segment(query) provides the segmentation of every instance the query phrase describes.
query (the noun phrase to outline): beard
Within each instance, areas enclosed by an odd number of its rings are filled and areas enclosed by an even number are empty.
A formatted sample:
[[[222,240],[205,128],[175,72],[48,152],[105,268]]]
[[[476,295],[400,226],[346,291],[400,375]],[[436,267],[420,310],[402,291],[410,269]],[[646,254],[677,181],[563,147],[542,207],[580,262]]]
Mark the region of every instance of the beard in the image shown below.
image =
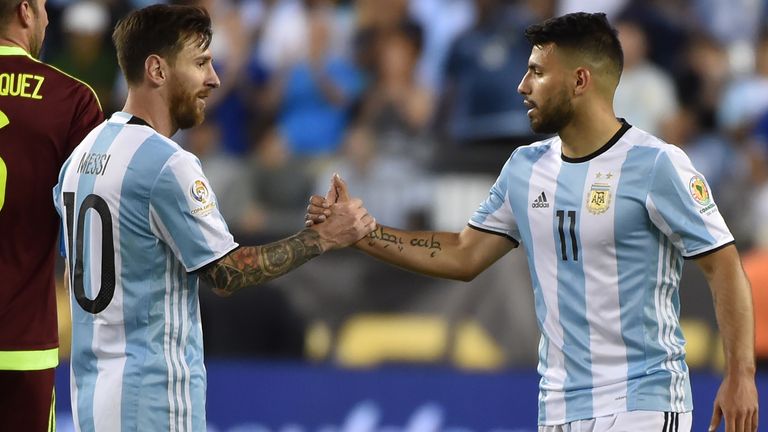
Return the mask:
[[[174,79],[170,96],[170,111],[171,119],[179,129],[188,129],[193,127],[202,123],[204,119],[204,111],[198,107],[197,99],[197,95],[193,92],[187,90],[179,79]]]
[[[536,104],[536,109],[538,112],[538,120],[536,117],[530,118],[531,127],[534,132],[542,134],[553,134],[557,133],[570,123],[574,116],[574,109],[571,100],[569,99],[567,90],[563,89],[560,93],[548,99],[544,104],[540,105]]]

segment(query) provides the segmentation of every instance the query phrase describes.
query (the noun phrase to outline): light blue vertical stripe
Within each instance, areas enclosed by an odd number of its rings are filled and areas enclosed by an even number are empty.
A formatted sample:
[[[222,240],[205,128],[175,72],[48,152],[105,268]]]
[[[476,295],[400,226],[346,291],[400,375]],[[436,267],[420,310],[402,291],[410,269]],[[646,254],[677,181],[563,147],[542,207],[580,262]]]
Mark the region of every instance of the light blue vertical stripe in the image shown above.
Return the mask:
[[[614,218],[614,237],[616,244],[616,251],[620,310],[622,335],[627,351],[628,376],[627,409],[634,409],[638,404],[638,385],[645,376],[647,369],[647,355],[649,348],[658,356],[663,351],[657,342],[658,328],[655,323],[654,291],[657,283],[659,244],[659,238],[662,234],[650,221],[645,205],[650,180],[649,176],[659,149],[648,147],[635,147],[629,150],[622,168],[618,186]],[[640,235],[629,235],[638,231],[638,226],[641,231],[646,226],[651,232],[651,236],[639,231]]]
[[[157,374],[167,374],[163,356],[147,352],[150,346],[163,347],[162,337],[165,319],[163,308],[165,292],[165,264],[163,248],[149,230],[149,198],[151,189],[158,174],[175,149],[160,138],[152,136],[140,145],[129,162],[122,183],[119,221],[121,262],[120,277],[123,284],[123,312],[125,319],[126,351],[126,362],[124,368],[121,407],[121,423],[125,430],[145,430],[136,426],[143,424],[156,430],[168,430],[168,412],[167,390],[163,382],[158,383],[147,379],[150,370]],[[141,393],[153,393],[151,405],[141,400],[149,395]],[[149,412],[161,412],[166,414],[157,416],[145,415]],[[142,411],[143,419],[138,414],[141,405],[145,407]]]
[[[550,148],[549,144],[536,147],[529,147],[519,148],[513,156],[514,158],[523,159],[523,163],[517,163],[514,170],[507,165],[502,172],[502,176],[505,180],[506,193],[519,229],[522,244],[526,251],[528,265],[534,292],[535,309],[540,328],[543,328],[543,324],[547,314],[547,310],[542,293],[541,285],[534,264],[535,245],[532,240],[528,209],[529,204],[528,199],[530,184],[534,166]],[[544,376],[547,366],[548,341],[542,336],[539,345],[539,363],[538,368],[540,375]],[[539,394],[539,423],[543,423],[546,419],[546,406],[543,401],[545,394]]]
[[[98,360],[92,349],[93,337],[94,316],[80,307],[73,294],[71,298],[73,319],[72,350],[73,354],[72,367],[77,387],[77,406],[80,431],[85,432],[95,431],[94,416],[94,396],[96,380],[98,372]],[[75,202],[73,230],[73,243],[70,247],[70,254],[76,257],[77,245],[77,219],[80,207],[85,198],[93,192],[96,175],[79,175]],[[85,292],[89,299],[93,299],[98,287],[91,286],[89,265],[101,265],[101,262],[90,262],[89,236],[90,218],[94,217],[95,211],[89,210],[86,215],[83,245],[84,243],[84,277],[83,277]],[[106,153],[124,126],[115,124],[107,124],[99,134],[91,147],[90,152],[99,153]],[[76,165],[80,161],[73,161]]]
[[[566,373],[565,388],[567,392],[565,398],[567,419],[580,418],[589,418],[593,416],[592,397],[583,393],[591,392],[592,374],[589,327],[586,315],[586,289],[583,256],[585,252],[581,246],[579,233],[580,211],[584,197],[584,187],[589,166],[588,163],[573,164],[564,162],[557,179],[557,189],[554,202],[555,211],[562,211],[563,239],[566,243],[566,260],[561,259],[557,260],[558,300],[560,322],[563,332],[564,344],[563,348]],[[553,220],[553,234],[555,241],[556,257],[561,257],[561,238],[559,225],[560,219],[556,216]],[[575,233],[579,255],[575,254],[570,228],[572,221],[570,212],[576,212]]]

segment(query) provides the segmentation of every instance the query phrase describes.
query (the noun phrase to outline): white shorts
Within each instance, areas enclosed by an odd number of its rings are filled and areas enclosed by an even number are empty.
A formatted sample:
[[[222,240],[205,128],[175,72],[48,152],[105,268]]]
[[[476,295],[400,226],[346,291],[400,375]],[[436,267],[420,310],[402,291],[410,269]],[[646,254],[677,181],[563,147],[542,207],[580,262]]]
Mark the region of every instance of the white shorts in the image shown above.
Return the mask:
[[[683,413],[648,411],[630,411],[612,415],[590,419],[575,421],[561,425],[539,426],[538,432],[690,432],[692,424],[692,412]]]

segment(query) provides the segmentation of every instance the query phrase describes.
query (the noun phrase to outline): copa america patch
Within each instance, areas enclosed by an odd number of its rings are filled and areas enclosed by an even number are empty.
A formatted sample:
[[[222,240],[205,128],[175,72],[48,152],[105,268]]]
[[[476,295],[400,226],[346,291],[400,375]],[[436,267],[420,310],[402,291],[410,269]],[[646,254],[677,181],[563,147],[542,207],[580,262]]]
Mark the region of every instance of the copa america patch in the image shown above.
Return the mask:
[[[191,202],[192,206],[190,210],[192,215],[201,217],[206,216],[212,212],[215,207],[215,203],[211,198],[210,190],[204,180],[200,179],[195,179],[189,187],[189,194],[192,200]]]
[[[693,198],[699,205],[704,206],[708,206],[711,202],[711,195],[709,191],[706,183],[702,177],[698,175],[694,175],[689,182],[689,189],[690,193]]]

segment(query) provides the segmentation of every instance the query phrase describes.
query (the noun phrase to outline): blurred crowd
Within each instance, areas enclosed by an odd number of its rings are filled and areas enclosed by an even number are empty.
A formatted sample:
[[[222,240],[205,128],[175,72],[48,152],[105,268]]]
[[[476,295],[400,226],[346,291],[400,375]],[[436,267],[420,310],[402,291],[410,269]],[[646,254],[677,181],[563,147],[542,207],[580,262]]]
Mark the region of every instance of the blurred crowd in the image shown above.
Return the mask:
[[[207,8],[213,19],[214,38],[211,48],[222,86],[209,100],[207,122],[174,138],[200,158],[231,230],[241,243],[265,242],[300,230],[309,194],[325,192],[331,173],[338,171],[381,224],[413,229],[458,229],[462,226],[440,226],[445,197],[466,203],[455,218],[466,221],[479,201],[462,201],[464,188],[445,186],[483,175],[490,179],[480,189],[487,189],[514,147],[542,138],[532,135],[517,86],[526,70],[530,47],[522,34],[527,26],[553,16],[578,10],[605,11],[618,29],[625,56],[625,67],[616,96],[615,111],[630,123],[683,148],[707,180],[747,262],[756,290],[768,290],[759,273],[768,265],[768,165],[768,0],[187,0]],[[300,356],[310,351],[325,359],[322,347],[342,338],[343,319],[362,304],[368,311],[387,312],[417,309],[418,313],[434,312],[437,299],[453,298],[476,309],[460,314],[446,304],[453,315],[508,316],[481,323],[502,348],[509,364],[523,346],[525,363],[535,357],[535,326],[530,305],[508,307],[484,305],[477,297],[490,290],[505,304],[531,302],[525,277],[503,273],[468,295],[442,286],[429,296],[429,287],[441,283],[402,274],[383,278],[381,266],[343,279],[323,267],[313,267],[303,284],[332,279],[328,291],[339,300],[331,305],[306,299],[311,289],[286,288],[279,281],[230,307],[204,295],[211,335],[224,319],[248,318],[236,325],[261,326],[264,340],[275,339],[273,345],[257,343],[253,351]],[[50,23],[43,59],[92,85],[108,115],[121,108],[126,92],[109,38],[115,22],[130,9],[148,5],[152,0],[48,0]],[[225,354],[242,349],[242,338],[226,345],[226,330],[206,337],[207,347]],[[519,344],[504,326],[526,326],[530,342]],[[682,302],[711,303],[703,288]],[[370,260],[345,255],[339,262],[365,266]],[[768,324],[758,344],[768,359]],[[756,317],[768,317],[768,304],[757,304]],[[404,284],[401,301],[393,300],[391,291]],[[702,306],[702,315],[711,320],[711,306]],[[526,272],[524,262],[511,268]],[[481,308],[499,308],[498,315]]]

